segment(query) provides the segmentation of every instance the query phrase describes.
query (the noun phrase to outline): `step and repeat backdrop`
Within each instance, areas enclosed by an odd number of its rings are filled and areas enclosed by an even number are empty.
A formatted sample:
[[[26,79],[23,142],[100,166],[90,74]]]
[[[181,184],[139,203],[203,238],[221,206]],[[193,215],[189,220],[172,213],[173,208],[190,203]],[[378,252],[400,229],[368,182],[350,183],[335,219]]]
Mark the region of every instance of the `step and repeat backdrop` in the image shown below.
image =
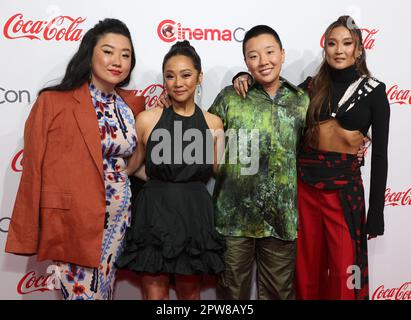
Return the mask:
[[[152,107],[159,95],[163,92],[161,70],[162,58],[175,41],[187,39],[194,45],[202,59],[204,71],[203,92],[200,104],[207,109],[220,90],[231,83],[232,76],[245,68],[241,46],[245,31],[257,24],[268,24],[278,31],[286,51],[286,60],[281,74],[296,85],[315,72],[322,58],[323,34],[327,26],[339,16],[345,14],[351,15],[362,29],[369,67],[375,77],[387,84],[387,95],[391,105],[391,120],[389,150],[389,171],[385,199],[385,235],[369,242],[370,294],[371,299],[411,299],[411,256],[409,249],[411,242],[411,153],[409,140],[411,136],[411,60],[408,55],[411,50],[409,16],[411,2],[404,0],[380,1],[367,0],[333,1],[313,0],[274,1],[264,0],[251,1],[240,0],[211,2],[177,1],[134,1],[130,0],[70,1],[47,0],[29,1],[0,0],[0,112],[2,121],[0,131],[0,299],[60,299],[59,292],[48,285],[52,276],[52,262],[37,263],[36,257],[25,257],[6,254],[4,250],[11,214],[23,164],[23,130],[25,121],[39,89],[60,79],[70,58],[76,50],[84,33],[98,21],[107,17],[118,18],[127,24],[132,34],[137,59],[130,86],[146,98],[146,108]],[[115,299],[142,299],[138,277],[134,273],[120,272],[116,286]],[[202,293],[202,299],[215,299],[214,280],[211,276],[205,283]],[[369,185],[370,153],[369,149],[363,173],[367,194]]]

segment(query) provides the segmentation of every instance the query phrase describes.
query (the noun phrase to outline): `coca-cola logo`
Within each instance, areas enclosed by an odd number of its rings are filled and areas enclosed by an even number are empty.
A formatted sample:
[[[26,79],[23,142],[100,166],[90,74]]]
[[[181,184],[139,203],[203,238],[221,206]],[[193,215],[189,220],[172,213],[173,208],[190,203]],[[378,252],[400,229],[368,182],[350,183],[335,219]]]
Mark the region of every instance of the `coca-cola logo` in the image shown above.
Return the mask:
[[[145,97],[145,105],[146,109],[149,109],[155,107],[157,101],[161,96],[165,95],[166,91],[164,86],[160,84],[151,84],[146,88],[142,90],[137,90],[137,94]]]
[[[394,206],[392,207],[399,206],[410,206],[411,204],[411,188],[404,192],[392,192],[391,188],[387,188],[385,194],[385,206]]]
[[[25,19],[22,13],[17,13],[8,19],[3,29],[3,35],[8,39],[17,39],[26,38],[32,40],[44,40],[48,41],[52,40],[59,41],[79,41],[82,37],[83,33],[83,29],[79,28],[79,25],[83,23],[86,19],[81,17],[73,18],[69,16],[65,16],[61,15],[53,18],[49,21],[36,20]]]
[[[411,282],[407,282],[396,288],[387,288],[386,289],[384,285],[379,286],[375,291],[372,296],[372,300],[411,300]]]
[[[16,172],[22,172],[23,170],[23,149],[22,149],[13,157],[11,165],[12,170]]]
[[[387,90],[387,94],[388,100],[389,100],[391,105],[398,104],[402,106],[408,105],[411,106],[411,90],[409,90],[399,89],[399,85],[393,85]]]
[[[24,295],[29,294],[35,292],[43,292],[50,291],[56,288],[59,285],[55,286],[53,282],[55,277],[54,272],[46,275],[37,275],[35,271],[30,271],[20,280],[18,284],[17,289],[18,294]]]
[[[379,31],[380,30],[374,29],[368,29],[364,28],[362,29],[361,29],[363,40],[363,45],[365,49],[370,50],[374,49],[375,45],[375,37]],[[320,44],[321,48],[324,48],[325,38],[325,33],[321,38]]]
[[[197,28],[185,27],[180,23],[178,23],[170,19],[165,19],[159,23],[157,29],[157,33],[160,39],[165,42],[170,43],[179,40],[196,40],[217,41],[232,42],[230,41],[242,42],[245,34],[245,29],[241,27],[236,28],[233,30],[228,29],[210,28]]]

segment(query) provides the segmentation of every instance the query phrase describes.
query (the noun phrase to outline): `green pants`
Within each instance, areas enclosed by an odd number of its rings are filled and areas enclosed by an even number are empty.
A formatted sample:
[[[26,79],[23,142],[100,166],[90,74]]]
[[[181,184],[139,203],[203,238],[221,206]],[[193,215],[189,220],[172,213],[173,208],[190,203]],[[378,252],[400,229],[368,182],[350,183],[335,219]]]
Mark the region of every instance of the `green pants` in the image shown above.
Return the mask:
[[[256,273],[258,299],[265,300],[274,300],[278,299],[287,300],[291,300],[295,298],[294,285],[294,280],[296,241],[283,241],[272,237],[262,238],[234,237],[226,237],[226,241],[227,249],[224,255],[225,263],[225,271],[220,274],[217,283],[216,291],[218,299],[236,300],[250,300],[254,262],[256,263],[257,275]]]

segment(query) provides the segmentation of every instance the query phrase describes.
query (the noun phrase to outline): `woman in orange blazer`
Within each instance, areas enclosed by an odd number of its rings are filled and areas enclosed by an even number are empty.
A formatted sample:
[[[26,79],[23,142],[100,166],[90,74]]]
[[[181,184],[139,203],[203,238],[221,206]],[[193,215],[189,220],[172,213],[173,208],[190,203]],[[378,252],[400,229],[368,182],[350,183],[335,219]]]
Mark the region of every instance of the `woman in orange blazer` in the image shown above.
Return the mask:
[[[105,19],[97,24],[84,35],[78,50],[69,63],[63,81],[58,85],[41,90],[26,122],[24,136],[24,166],[13,212],[6,245],[6,252],[25,255],[38,254],[38,260],[53,260],[58,267],[63,297],[67,299],[112,299],[115,271],[114,262],[121,252],[125,230],[130,222],[130,200],[131,194],[127,172],[127,160],[136,149],[135,116],[144,109],[144,98],[135,96],[134,92],[119,89],[129,83],[131,73],[135,64],[135,55],[130,33],[126,25],[115,19]]]

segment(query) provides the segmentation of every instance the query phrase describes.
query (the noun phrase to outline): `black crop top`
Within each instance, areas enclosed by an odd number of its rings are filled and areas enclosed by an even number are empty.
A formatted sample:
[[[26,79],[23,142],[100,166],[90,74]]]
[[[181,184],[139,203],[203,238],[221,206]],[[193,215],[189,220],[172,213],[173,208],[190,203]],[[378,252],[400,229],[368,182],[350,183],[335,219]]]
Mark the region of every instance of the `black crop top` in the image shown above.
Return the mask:
[[[332,95],[331,102],[324,104],[321,110],[319,120],[322,121],[334,118],[330,115],[334,113],[337,120],[342,127],[348,130],[359,130],[365,137],[371,125],[372,152],[370,192],[369,201],[369,207],[367,217],[367,233],[374,235],[380,235],[384,233],[384,222],[383,215],[388,163],[387,158],[387,152],[390,114],[390,106],[385,92],[386,88],[385,84],[375,79],[368,77],[361,79],[354,66],[341,70],[331,69],[332,87]],[[338,104],[340,100],[344,95],[349,86],[356,81],[363,84],[368,81],[374,86],[359,90],[361,94],[354,93],[354,100],[350,100],[338,108]],[[300,85],[301,88],[308,89],[311,79],[310,77]]]
[[[336,113],[336,118],[341,126],[345,129],[350,130],[359,130],[365,137],[370,127],[373,119],[380,118],[385,118],[387,111],[389,116],[389,105],[385,91],[385,85],[377,80],[368,78],[375,86],[369,95],[365,89],[359,103],[354,103],[356,104],[344,113],[344,106],[338,108],[338,104],[348,88],[352,83],[357,81],[361,82],[360,77],[355,69],[355,65],[345,69],[341,70],[330,68],[332,81],[332,95],[330,103],[325,103],[321,110],[319,120],[324,121],[332,118],[331,114]],[[299,86],[306,90],[308,85],[311,80],[311,76]]]

